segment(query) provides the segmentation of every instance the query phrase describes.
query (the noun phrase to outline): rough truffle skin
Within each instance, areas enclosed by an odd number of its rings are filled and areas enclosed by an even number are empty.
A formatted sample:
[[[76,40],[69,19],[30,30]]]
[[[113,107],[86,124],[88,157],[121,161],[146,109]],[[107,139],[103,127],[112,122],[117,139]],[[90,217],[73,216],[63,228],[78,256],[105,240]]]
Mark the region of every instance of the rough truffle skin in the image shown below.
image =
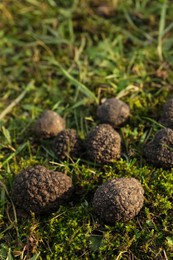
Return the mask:
[[[42,139],[45,139],[50,138],[55,136],[61,131],[64,129],[65,129],[65,120],[59,115],[55,112],[50,110],[46,110],[36,122],[34,129],[36,136]]]
[[[163,109],[161,117],[159,121],[161,121],[159,122],[165,126],[165,127],[173,129],[173,98],[172,98],[168,100],[163,107]]]
[[[166,129],[162,129],[157,132],[154,137],[144,148],[144,154],[147,160],[155,166],[157,167],[161,167],[165,169],[169,169],[173,167],[173,130],[168,128],[164,128]]]
[[[124,222],[129,220],[138,214],[143,205],[144,201],[144,191],[140,183],[137,179],[133,178],[118,178],[116,179],[112,179],[101,185],[96,191],[94,195],[93,204],[94,209],[98,216],[105,222],[113,225],[116,221],[120,221]]]
[[[62,161],[67,159],[69,158],[74,159],[80,157],[82,152],[83,146],[82,140],[80,138],[75,129],[65,129],[58,134],[54,140],[53,145],[53,149],[55,154],[58,161]]]
[[[34,166],[36,167],[31,167],[19,173],[16,177],[14,181],[11,193],[11,197],[16,207],[21,209],[30,214],[32,212],[38,214],[52,211],[54,209],[58,208],[62,204],[66,202],[70,197],[73,191],[72,182],[71,178],[64,174],[60,172],[56,172],[49,170],[42,166]]]
[[[113,128],[116,128],[121,126],[126,122],[128,118],[130,113],[130,109],[128,105],[122,101],[116,98],[111,98],[109,99],[108,99],[102,104],[98,106],[97,111],[97,116],[101,123],[104,123],[112,125]]]
[[[105,124],[101,124],[97,126],[89,133],[89,134],[86,139],[86,147],[88,156],[90,160],[100,164],[109,163],[120,158],[121,146],[121,140],[119,134],[113,129],[111,125]]]

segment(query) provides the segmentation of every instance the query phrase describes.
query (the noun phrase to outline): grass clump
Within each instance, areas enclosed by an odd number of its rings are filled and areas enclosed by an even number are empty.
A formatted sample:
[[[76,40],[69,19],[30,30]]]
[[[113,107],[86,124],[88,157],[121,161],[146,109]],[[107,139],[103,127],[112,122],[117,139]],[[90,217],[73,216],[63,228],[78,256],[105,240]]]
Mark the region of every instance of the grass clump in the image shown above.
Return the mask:
[[[48,0],[38,1],[34,0],[18,1],[4,0],[0,5],[1,22],[0,31],[0,152],[0,259],[161,259],[171,259],[173,255],[173,224],[172,219],[173,209],[172,204],[173,192],[173,171],[154,167],[148,164],[143,157],[143,147],[162,126],[158,122],[162,106],[173,93],[172,59],[173,29],[172,20],[173,4],[171,0],[159,1],[131,1],[84,1],[80,0],[74,1]],[[83,139],[97,123],[96,112],[97,105],[105,98],[117,97],[129,104],[131,113],[128,123],[120,131],[122,142],[122,159],[112,164],[100,166],[84,160],[56,162],[49,140],[38,144],[34,138],[32,132],[35,121],[43,111],[49,109],[54,111],[66,118],[67,128],[75,128]],[[62,171],[72,178],[76,189],[72,200],[66,207],[62,206],[55,212],[48,215],[27,217],[17,215],[16,210],[10,197],[10,193],[14,178],[17,173],[29,166],[37,165],[41,164],[50,169]],[[145,191],[145,203],[138,216],[126,223],[117,222],[114,226],[108,226],[101,222],[93,211],[92,204],[93,195],[98,186],[106,180],[117,177],[133,177],[140,180]]]

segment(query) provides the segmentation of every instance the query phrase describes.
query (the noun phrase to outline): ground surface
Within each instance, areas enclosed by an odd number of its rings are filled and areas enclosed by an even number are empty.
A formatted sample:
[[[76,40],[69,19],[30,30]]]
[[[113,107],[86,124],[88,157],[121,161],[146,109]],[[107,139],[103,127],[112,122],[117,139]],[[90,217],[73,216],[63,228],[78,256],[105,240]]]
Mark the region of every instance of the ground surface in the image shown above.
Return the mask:
[[[41,1],[33,0],[2,0],[0,6],[0,128],[0,259],[103,259],[107,260],[116,259],[173,259],[173,223],[172,219],[173,211],[173,170],[167,170],[157,169],[147,163],[143,157],[143,147],[147,141],[151,139],[155,132],[162,127],[158,122],[162,105],[173,93],[173,24],[172,20],[173,6],[173,1],[143,0],[113,1],[81,0],[70,1],[62,0],[45,0]],[[129,121],[120,131],[123,146],[122,159],[112,165],[98,166],[86,161],[68,162],[57,163],[55,159],[49,142],[36,142],[33,136],[32,127],[35,121],[45,109],[52,109],[65,117],[68,127],[74,127],[83,138],[98,123],[95,112],[97,104],[104,98],[117,96],[130,105],[131,115]],[[51,169],[61,170],[73,178],[74,185],[78,187],[73,199],[68,205],[60,207],[56,212],[46,216],[36,217],[33,213],[31,217],[18,216],[9,197],[9,193],[15,176],[20,171],[28,166],[41,164]],[[132,176],[140,180],[145,191],[145,204],[138,216],[126,223],[117,223],[113,226],[104,225],[99,220],[92,208],[92,200],[94,192],[101,183],[111,177],[128,177]]]

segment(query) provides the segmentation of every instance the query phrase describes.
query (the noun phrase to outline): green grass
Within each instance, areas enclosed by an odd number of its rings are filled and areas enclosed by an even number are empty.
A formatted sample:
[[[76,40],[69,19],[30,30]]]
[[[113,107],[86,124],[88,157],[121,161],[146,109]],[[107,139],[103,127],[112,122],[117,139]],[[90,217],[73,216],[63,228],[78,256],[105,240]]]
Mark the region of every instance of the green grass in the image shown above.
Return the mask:
[[[106,260],[117,259],[173,259],[173,253],[173,170],[167,170],[157,169],[147,163],[142,155],[143,147],[147,141],[151,139],[155,132],[162,127],[158,122],[162,105],[173,93],[173,24],[172,20],[173,4],[172,0],[142,0],[115,1],[63,0],[29,0],[19,1],[5,0],[0,2],[0,125],[0,259],[33,259],[63,259],[102,259]],[[57,163],[51,150],[49,142],[35,143],[31,127],[44,109],[52,109],[66,118],[67,127],[76,129],[83,138],[98,123],[95,112],[98,104],[102,98],[117,96],[130,105],[131,115],[128,124],[120,130],[123,147],[123,155],[121,160],[113,164],[100,167],[86,161],[68,162]],[[48,168],[60,170],[72,177],[76,190],[73,200],[67,206],[62,206],[50,215],[37,217],[33,214],[30,218],[16,215],[15,208],[9,196],[13,181],[16,174],[28,166],[42,164]],[[145,190],[145,203],[138,216],[126,223],[117,223],[113,226],[109,226],[99,221],[92,208],[92,200],[94,192],[101,183],[111,178],[124,176],[128,177],[132,176],[140,180]],[[98,2],[105,2],[112,12],[108,17],[100,16]]]

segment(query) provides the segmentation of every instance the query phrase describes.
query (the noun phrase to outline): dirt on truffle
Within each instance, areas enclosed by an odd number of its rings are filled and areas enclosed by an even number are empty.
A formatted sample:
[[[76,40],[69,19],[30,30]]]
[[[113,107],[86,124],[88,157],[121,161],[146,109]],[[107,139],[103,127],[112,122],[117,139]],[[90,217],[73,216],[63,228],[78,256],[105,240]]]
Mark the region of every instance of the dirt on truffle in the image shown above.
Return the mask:
[[[113,224],[117,221],[121,221],[125,222],[131,219],[138,214],[143,205],[144,201],[144,191],[140,183],[137,179],[133,178],[118,178],[116,179],[112,179],[106,182],[99,187],[96,191],[94,195],[93,204],[94,209],[97,214],[104,222],[109,224]]]
[[[109,163],[120,158],[121,148],[121,141],[120,136],[110,125],[106,124],[101,124],[97,126],[89,133],[89,134],[86,139],[86,143],[87,153],[90,160],[99,163],[103,164],[105,163]]]
[[[50,110],[46,110],[36,122],[34,129],[34,131],[36,135],[39,139],[45,139],[50,138],[55,136],[61,131],[64,129],[65,129],[65,120],[59,115],[55,112]]]
[[[53,145],[53,149],[55,154],[58,161],[61,161],[65,160],[69,158],[74,159],[80,157],[83,151],[83,143],[76,131],[75,129],[65,129],[58,134],[54,140]]]
[[[128,105],[122,101],[116,98],[111,98],[109,99],[108,99],[102,104],[98,106],[97,113],[98,118],[102,124],[103,123],[104,123],[112,125],[113,128],[116,128],[122,126],[127,120],[130,114],[130,109]]]
[[[162,129],[157,132],[154,137],[144,148],[144,154],[148,162],[152,163],[154,166],[161,167],[165,169],[169,169],[173,167],[173,130],[168,128],[164,128],[166,129]]]
[[[60,172],[56,172],[49,170],[42,166],[34,166],[36,167],[31,167],[19,173],[16,177],[14,181],[11,193],[11,197],[16,207],[25,211],[30,214],[31,212],[35,212],[37,214],[48,212],[58,208],[62,204],[68,201],[73,191],[72,181],[70,177]]]

